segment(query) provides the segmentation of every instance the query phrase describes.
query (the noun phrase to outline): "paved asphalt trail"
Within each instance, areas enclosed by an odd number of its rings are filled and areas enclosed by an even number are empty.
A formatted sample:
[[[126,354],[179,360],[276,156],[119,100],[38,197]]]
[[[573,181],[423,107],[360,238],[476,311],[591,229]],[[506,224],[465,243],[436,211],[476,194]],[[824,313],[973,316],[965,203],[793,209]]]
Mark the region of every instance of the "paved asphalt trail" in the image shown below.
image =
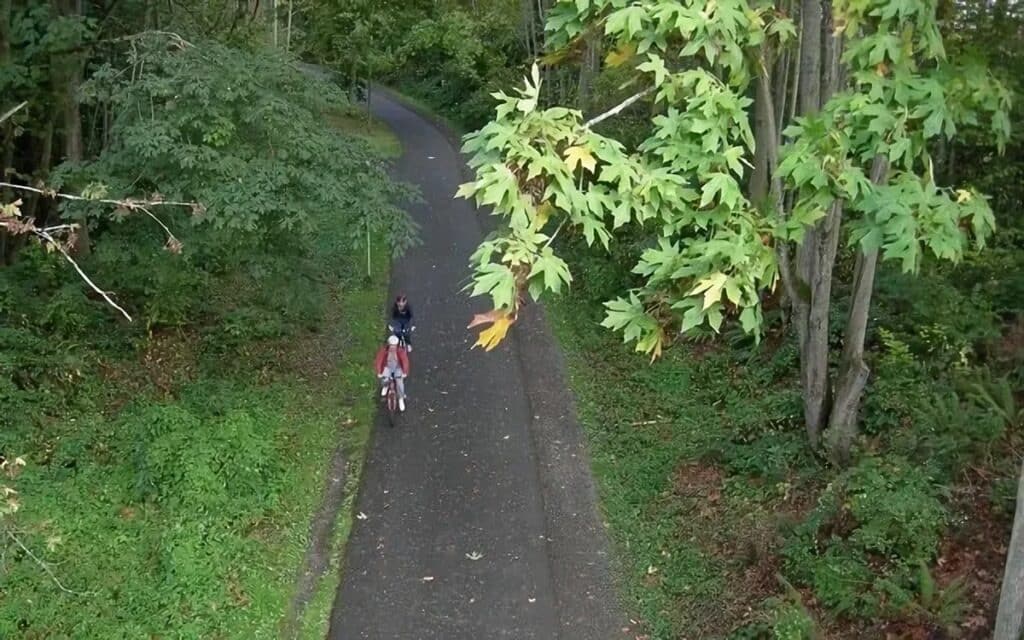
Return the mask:
[[[357,507],[367,518],[357,519],[347,547],[329,635],[332,640],[484,640],[492,638],[582,640],[626,637],[606,553],[607,543],[598,516],[585,450],[563,376],[564,365],[539,309],[531,310],[508,341],[490,354],[470,349],[475,335],[464,328],[474,312],[484,311],[485,300],[471,300],[461,291],[468,275],[468,259],[483,235],[474,207],[452,197],[462,179],[462,159],[440,129],[386,93],[374,90],[373,111],[399,136],[405,153],[395,166],[399,178],[419,184],[425,201],[408,209],[420,226],[422,242],[394,265],[392,290],[406,292],[417,315],[408,408],[394,430],[378,421],[368,457]]]

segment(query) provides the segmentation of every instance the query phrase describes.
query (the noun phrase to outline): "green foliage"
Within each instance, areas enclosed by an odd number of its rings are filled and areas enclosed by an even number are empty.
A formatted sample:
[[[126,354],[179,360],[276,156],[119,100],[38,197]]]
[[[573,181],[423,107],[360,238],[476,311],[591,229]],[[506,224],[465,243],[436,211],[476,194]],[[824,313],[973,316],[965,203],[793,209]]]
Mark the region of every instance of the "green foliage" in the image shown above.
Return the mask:
[[[754,622],[743,626],[727,636],[729,640],[814,640],[818,639],[817,627],[813,619],[801,604],[773,599],[769,603],[768,620]]]
[[[877,312],[887,330],[904,342],[912,355],[939,372],[955,368],[963,368],[988,353],[1000,334],[998,318],[992,307],[992,291],[986,287],[978,287],[963,291],[950,285],[950,277],[957,277],[939,272],[922,273],[919,277],[911,277],[887,269],[882,272],[877,281]]]
[[[349,490],[354,488],[374,406],[366,391],[365,369],[379,338],[378,313],[387,273],[366,285],[358,267],[361,256],[337,252],[344,244],[323,236],[307,253],[252,263],[252,274],[229,272],[208,277],[216,307],[202,306],[217,318],[231,319],[244,335],[226,345],[218,338],[192,342],[189,333],[180,334],[173,347],[186,355],[183,364],[198,378],[186,386],[151,390],[148,375],[175,376],[175,358],[147,372],[122,343],[138,339],[145,362],[152,344],[128,328],[115,329],[105,309],[79,295],[66,298],[81,305],[87,318],[109,334],[110,346],[94,336],[96,331],[36,337],[36,314],[53,313],[44,294],[33,306],[29,293],[44,291],[42,281],[4,279],[1,298],[22,313],[5,315],[2,327],[4,426],[0,431],[0,451],[24,453],[29,464],[14,486],[25,496],[12,524],[25,544],[50,567],[63,585],[88,596],[61,593],[45,572],[28,557],[9,549],[3,584],[10,597],[0,602],[0,635],[73,636],[82,629],[99,636],[114,637],[176,633],[196,637],[272,637],[291,598],[292,580],[307,545],[309,516],[318,505],[327,462],[340,436],[353,452]],[[314,334],[266,302],[288,299],[293,280],[315,269],[323,276],[301,288],[316,306]],[[311,343],[319,351],[342,352],[342,371],[298,371],[317,379],[314,384],[285,370],[289,358],[303,358]],[[267,338],[244,319],[257,317],[280,326],[286,335],[267,362],[248,354],[268,347]],[[324,311],[339,288],[345,323],[325,323]],[[321,607],[308,615],[309,637],[322,637],[328,608]],[[59,287],[75,278],[57,263],[45,262]],[[26,260],[6,272],[40,273]],[[255,381],[254,369],[279,381],[269,385]],[[350,407],[351,397],[364,397],[366,401]],[[336,577],[322,587],[332,594]],[[102,377],[95,363],[103,359]]]
[[[967,608],[964,599],[969,587],[964,577],[955,579],[943,588],[938,587],[931,572],[922,561],[918,568],[918,589],[919,595],[915,607],[928,619],[933,621],[947,630],[957,630],[957,624],[963,617]]]
[[[894,457],[883,459],[869,457],[834,480],[822,495],[816,508],[797,528],[784,550],[787,570],[801,582],[813,587],[817,598],[836,613],[869,619],[881,615],[893,615],[911,600],[918,563],[931,561],[937,550],[946,515],[933,480],[905,459]]]
[[[350,229],[353,247],[370,232],[382,235],[397,255],[413,241],[413,225],[398,205],[410,193],[389,180],[385,166],[361,143],[323,126],[321,113],[346,101],[329,83],[299,73],[282,57],[266,53],[240,51],[210,41],[169,51],[164,41],[147,40],[128,61],[140,70],[135,78],[127,78],[112,67],[102,67],[82,89],[86,99],[111,106],[120,115],[113,123],[110,143],[96,160],[79,169],[72,167],[56,180],[78,184],[104,183],[103,191],[115,193],[156,192],[171,200],[200,202],[202,206],[191,211],[191,220],[180,214],[166,221],[174,228],[197,222],[235,233],[258,233],[263,243],[273,242],[275,234],[313,231],[315,211],[332,211],[332,223]],[[73,207],[70,215],[94,219],[106,211],[102,206]],[[345,176],[346,180],[330,180],[324,176]]]
[[[745,332],[759,335],[763,324],[760,293],[775,288],[780,273],[774,244],[801,241],[807,227],[816,223],[836,199],[847,202],[850,243],[900,261],[905,272],[918,271],[925,250],[944,260],[959,261],[972,243],[983,247],[995,224],[985,198],[971,191],[939,188],[929,174],[928,139],[954,135],[959,124],[991,123],[991,134],[1000,146],[1008,139],[1009,92],[981,68],[948,65],[935,21],[924,7],[909,3],[897,12],[878,2],[840,3],[835,7],[848,43],[843,56],[854,82],[852,90],[839,92],[817,115],[799,119],[784,133],[789,141],[776,174],[795,197],[792,211],[761,210],[748,200],[741,187],[754,148],[747,93],[760,68],[764,43],[781,48],[793,35],[793,23],[774,12],[736,0],[704,7],[698,3],[656,2],[627,5],[607,0],[579,3],[562,2],[551,12],[549,28],[554,42],[570,43],[591,25],[600,24],[617,50],[636,53],[635,77],[652,93],[656,109],[649,136],[632,152],[615,139],[594,133],[579,112],[560,107],[542,108],[538,70],[513,97],[499,91],[495,119],[465,139],[477,179],[462,186],[458,193],[494,210],[508,224],[499,238],[486,241],[472,261],[478,281],[504,271],[499,286],[474,287],[474,294],[489,294],[496,309],[507,306],[519,289],[536,297],[567,282],[565,262],[543,255],[552,228],[570,225],[607,248],[611,230],[629,224],[659,229],[659,242],[642,254],[634,270],[644,285],[608,303],[606,326],[619,331],[641,351],[658,357],[668,339],[667,325],[684,334],[704,325],[717,332],[727,316],[735,316]],[[874,159],[885,157],[892,170],[888,180],[869,180]]]
[[[399,62],[394,78],[399,86],[424,99],[461,125],[475,127],[487,121],[493,109],[490,93],[515,82],[525,56],[520,37],[508,24],[509,4],[483,2],[481,7],[472,11],[457,8],[432,15],[425,15],[411,26],[396,51]]]
[[[256,505],[273,502],[279,489],[268,482],[275,474],[274,440],[277,425],[266,417],[256,418],[246,413],[231,414],[220,419],[205,422],[195,415],[176,407],[145,408],[138,417],[129,418],[131,424],[142,428],[134,437],[136,449],[133,457],[136,477],[135,484],[140,497],[154,501],[166,509],[187,514],[200,514],[208,524],[212,518],[233,521]]]
[[[772,637],[776,640],[813,640],[816,636],[816,625],[804,607],[790,603],[786,603],[775,608],[773,612],[773,619],[771,627]]]

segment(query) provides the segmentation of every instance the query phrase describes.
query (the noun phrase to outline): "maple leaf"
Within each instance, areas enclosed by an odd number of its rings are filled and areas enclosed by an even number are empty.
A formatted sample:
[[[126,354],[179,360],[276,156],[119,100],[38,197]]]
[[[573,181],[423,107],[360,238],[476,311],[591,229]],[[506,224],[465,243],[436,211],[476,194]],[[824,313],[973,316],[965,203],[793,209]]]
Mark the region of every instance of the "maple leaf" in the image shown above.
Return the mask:
[[[607,54],[605,61],[608,66],[613,67],[617,67],[626,63],[634,57],[636,53],[636,43],[628,43]]]
[[[564,153],[566,163],[571,171],[574,171],[577,165],[581,165],[592,173],[596,168],[596,161],[589,151],[585,148],[580,146],[573,146],[566,149]]]
[[[716,272],[698,282],[696,286],[689,292],[689,295],[697,295],[703,292],[704,296],[703,309],[706,310],[721,299],[722,290],[725,286],[728,280],[726,274],[720,272]]]
[[[548,220],[554,208],[547,200],[537,207],[534,216],[533,225],[533,229],[538,231],[544,227]]]
[[[473,348],[478,346],[483,347],[485,351],[491,351],[504,340],[510,327],[516,320],[516,316],[512,315],[505,309],[494,309],[484,314],[475,314],[467,327],[469,329],[482,325],[491,324],[489,328],[482,330]]]

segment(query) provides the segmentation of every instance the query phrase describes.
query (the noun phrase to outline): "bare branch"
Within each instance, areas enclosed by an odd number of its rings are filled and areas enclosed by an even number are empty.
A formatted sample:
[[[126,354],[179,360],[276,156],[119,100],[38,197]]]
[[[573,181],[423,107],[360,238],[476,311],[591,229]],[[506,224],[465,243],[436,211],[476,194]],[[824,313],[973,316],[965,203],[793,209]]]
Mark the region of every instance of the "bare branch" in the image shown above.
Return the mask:
[[[202,205],[196,202],[184,202],[159,200],[111,199],[95,199],[12,183],[0,182],[0,186],[39,194],[45,197],[69,200],[100,203],[112,205],[132,211],[138,210],[143,212],[158,224],[165,232],[167,236],[166,248],[174,253],[180,253],[182,244],[166,224],[150,211],[148,207],[163,206],[173,206],[188,207],[195,211],[202,211]],[[97,286],[82,269],[53,234],[73,231],[78,226],[74,224],[57,225],[38,229],[30,222],[22,223],[16,218],[0,219],[0,227],[7,228],[16,233],[30,232],[39,238],[55,247],[72,266],[83,280],[111,306],[119,311],[129,322],[133,321],[131,316],[111,298],[108,293]]]
[[[138,208],[142,211],[158,224],[164,230],[168,237],[167,245],[175,253],[180,253],[181,243],[174,235],[168,227],[161,220],[145,207],[139,206]]]
[[[118,206],[130,210],[140,210],[156,222],[167,234],[167,247],[175,253],[179,254],[182,244],[165,223],[164,223],[146,207],[165,206],[173,206],[188,207],[195,211],[202,210],[201,204],[194,202],[188,202],[153,200],[143,200],[127,199],[123,200],[109,199],[95,199],[22,185],[4,182],[0,182],[0,187],[9,187],[15,189],[37,193],[47,197],[64,199],[74,201],[94,202]],[[52,227],[43,230],[51,232],[61,229],[58,227]]]
[[[11,531],[7,530],[6,532],[9,538],[25,553],[42,568],[61,591],[71,595],[88,596],[93,594],[86,592],[79,592],[66,588],[53,573],[48,564],[44,562],[34,555],[30,549]]]
[[[5,121],[27,105],[27,101],[23,101],[23,102],[4,113],[0,118],[0,123]]]
[[[607,111],[585,122],[583,126],[589,128],[605,120],[618,114],[636,102],[645,97],[654,91],[656,87],[652,86],[628,98],[618,105]]]
[[[62,244],[55,239],[51,234],[44,230],[33,229],[32,232],[37,236],[54,246],[72,266],[83,280],[96,292],[103,297],[108,304],[118,310],[129,322],[133,321],[130,315],[110,297],[108,293],[98,287],[80,267],[65,249]]]
[[[12,189],[36,193],[47,197],[65,199],[75,201],[82,201],[109,204],[133,209],[151,206],[171,206],[194,207],[199,206],[199,203],[193,202],[169,201],[158,200],[154,201],[127,199],[123,200],[109,199],[95,199],[38,188],[25,185],[4,182],[0,182],[0,187],[7,187]]]

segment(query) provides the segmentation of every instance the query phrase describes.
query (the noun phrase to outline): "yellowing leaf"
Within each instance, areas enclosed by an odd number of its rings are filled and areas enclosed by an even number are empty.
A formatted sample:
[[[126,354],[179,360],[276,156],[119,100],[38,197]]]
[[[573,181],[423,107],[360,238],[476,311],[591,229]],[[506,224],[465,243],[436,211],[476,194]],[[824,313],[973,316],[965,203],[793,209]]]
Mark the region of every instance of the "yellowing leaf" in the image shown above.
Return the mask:
[[[609,53],[606,57],[605,61],[608,66],[613,67],[617,67],[626,63],[636,55],[636,43],[630,42]]]
[[[697,295],[703,292],[704,300],[702,309],[706,310],[721,299],[723,289],[728,279],[725,273],[717,272],[699,281],[697,285],[690,291],[690,295]]]
[[[471,328],[483,324],[492,323],[492,327],[482,330],[473,348],[483,347],[485,351],[491,351],[504,340],[510,327],[514,323],[516,318],[503,309],[495,309],[483,314],[475,314],[467,328]]]
[[[962,204],[971,201],[972,197],[973,197],[970,191],[959,189],[956,192],[957,198],[956,200],[957,204]]]
[[[540,205],[536,209],[533,222],[533,228],[536,232],[542,229],[549,219],[554,207],[547,200]]]
[[[554,51],[544,55],[539,58],[538,61],[542,66],[548,67],[557,65],[565,59],[569,52],[569,48],[562,48],[564,49]]]
[[[564,154],[566,163],[571,171],[574,171],[577,165],[581,165],[585,168],[592,172],[596,169],[596,161],[587,148],[579,146],[574,146],[566,149]]]
[[[501,343],[506,337],[508,330],[512,323],[510,318],[506,316],[495,321],[491,327],[482,331],[473,347],[479,346],[483,347],[485,351],[491,351]]]

